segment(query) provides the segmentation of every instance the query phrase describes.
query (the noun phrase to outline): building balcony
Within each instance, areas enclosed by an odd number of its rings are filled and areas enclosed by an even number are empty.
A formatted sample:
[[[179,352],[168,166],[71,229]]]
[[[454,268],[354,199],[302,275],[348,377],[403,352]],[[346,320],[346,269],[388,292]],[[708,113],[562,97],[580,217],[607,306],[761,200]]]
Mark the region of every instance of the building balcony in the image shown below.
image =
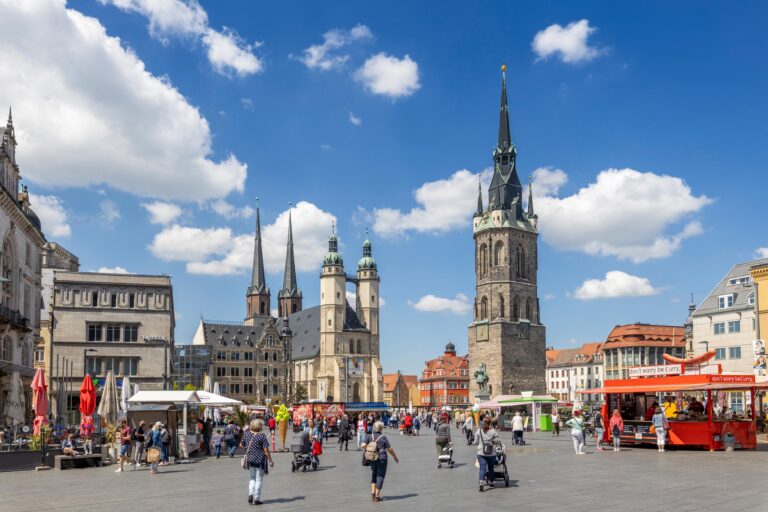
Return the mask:
[[[5,305],[0,305],[0,325],[9,324],[13,330],[14,329],[26,332],[31,332],[31,329],[29,325],[29,320],[18,311],[10,308]]]

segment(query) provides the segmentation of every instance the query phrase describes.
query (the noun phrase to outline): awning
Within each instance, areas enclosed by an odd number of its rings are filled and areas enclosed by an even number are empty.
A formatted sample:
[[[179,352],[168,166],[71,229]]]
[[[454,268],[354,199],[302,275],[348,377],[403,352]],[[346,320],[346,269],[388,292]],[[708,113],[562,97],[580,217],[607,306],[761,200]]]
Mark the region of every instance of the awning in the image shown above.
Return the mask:
[[[627,394],[648,392],[653,393],[662,392],[695,391],[720,390],[746,390],[751,388],[762,389],[768,389],[768,382],[763,383],[718,383],[684,384],[649,385],[623,386],[617,386],[589,389],[591,390],[578,391],[579,394]]]
[[[34,377],[36,370],[30,367],[16,364],[11,362],[5,361],[0,361],[0,373],[4,373],[9,375],[14,372],[18,372],[21,377],[27,377],[31,378]]]
[[[146,391],[140,391],[131,397],[128,401],[130,403],[200,403],[200,399],[195,391],[188,391],[148,390]]]
[[[198,390],[196,393],[199,399],[201,405],[218,407],[229,406],[243,405],[244,402],[209,392]]]

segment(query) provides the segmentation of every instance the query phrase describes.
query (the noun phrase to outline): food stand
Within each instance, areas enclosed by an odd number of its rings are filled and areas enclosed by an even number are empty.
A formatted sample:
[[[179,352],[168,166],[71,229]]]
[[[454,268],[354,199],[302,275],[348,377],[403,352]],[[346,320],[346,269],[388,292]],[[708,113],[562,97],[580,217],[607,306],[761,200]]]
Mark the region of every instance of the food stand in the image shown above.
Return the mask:
[[[552,427],[551,422],[551,415],[553,404],[557,404],[557,399],[548,395],[533,395],[533,393],[524,392],[520,395],[500,395],[487,402],[478,403],[479,410],[490,409],[497,411],[501,423],[500,428],[511,429],[512,425],[512,417],[515,411],[524,411],[528,419],[526,426],[526,430],[537,431],[551,431]],[[512,409],[512,412],[504,412],[504,409]]]
[[[134,395],[127,401],[132,405],[145,404],[174,404],[181,414],[176,414],[177,421],[175,425],[168,425],[177,442],[178,450],[177,457],[186,458],[199,447],[200,436],[196,428],[196,419],[197,407],[201,405],[201,401],[196,391],[145,391],[141,390]]]
[[[676,407],[674,415],[667,418],[670,428],[667,434],[667,444],[673,446],[700,447],[711,451],[724,449],[731,443],[735,448],[756,449],[755,391],[768,388],[767,383],[757,383],[753,375],[743,374],[699,374],[670,375],[655,377],[643,377],[605,381],[603,388],[589,390],[588,393],[601,393],[606,396],[602,411],[606,424],[606,437],[611,438],[612,434],[607,426],[612,411],[619,409],[624,420],[624,430],[621,435],[622,444],[656,444],[656,437],[651,428],[652,423],[648,419],[648,413],[654,402],[664,404],[664,397],[671,397]],[[717,414],[719,408],[714,403],[726,393],[743,393],[746,397],[744,410],[735,413]],[[680,373],[685,372],[685,365],[678,365]]]

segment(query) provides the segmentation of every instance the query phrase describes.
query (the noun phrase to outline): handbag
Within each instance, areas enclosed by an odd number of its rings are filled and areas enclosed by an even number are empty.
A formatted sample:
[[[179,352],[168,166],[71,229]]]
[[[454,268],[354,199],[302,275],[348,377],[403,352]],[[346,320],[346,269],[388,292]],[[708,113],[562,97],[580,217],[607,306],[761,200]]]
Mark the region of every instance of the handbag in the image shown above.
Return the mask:
[[[250,470],[249,463],[247,459],[249,449],[251,444],[254,440],[255,439],[255,435],[254,435],[246,447],[245,453],[241,460],[241,468],[245,470]]]
[[[655,425],[651,425],[649,429],[649,433],[651,434],[655,434],[656,433],[656,429]]]
[[[160,450],[155,447],[151,447],[147,449],[147,463],[151,464],[156,463],[160,461]]]

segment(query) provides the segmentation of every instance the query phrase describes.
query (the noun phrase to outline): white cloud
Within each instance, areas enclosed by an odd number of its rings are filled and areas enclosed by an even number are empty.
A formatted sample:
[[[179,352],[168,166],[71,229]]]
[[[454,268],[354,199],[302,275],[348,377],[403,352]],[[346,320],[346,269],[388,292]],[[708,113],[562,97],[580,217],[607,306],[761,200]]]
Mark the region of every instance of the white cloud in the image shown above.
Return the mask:
[[[159,201],[155,201],[150,203],[143,203],[140,205],[150,213],[150,222],[154,224],[169,224],[175,221],[183,212],[180,206],[173,203]]]
[[[346,54],[334,55],[334,51],[355,42],[361,42],[371,40],[373,35],[369,28],[362,24],[358,24],[349,30],[339,29],[334,29],[330,30],[323,35],[323,43],[311,46],[302,51],[302,56],[295,56],[291,55],[291,57],[301,62],[310,69],[318,69],[324,71],[342,68],[349,59],[350,55]]]
[[[768,247],[761,247],[756,250],[757,257],[760,258],[768,258]]]
[[[243,108],[247,110],[253,110],[254,108],[254,103],[252,99],[250,98],[244,97],[240,100]]]
[[[605,51],[588,44],[588,37],[596,31],[596,27],[591,27],[587,19],[569,23],[565,28],[558,24],[553,24],[536,34],[532,42],[532,48],[540,61],[556,55],[565,63],[575,63],[592,60]]]
[[[133,274],[133,273],[124,268],[119,266],[113,267],[101,267],[95,272],[101,273],[124,274]]]
[[[321,144],[320,147],[321,150],[326,151],[332,151],[333,149],[333,147],[329,144]]]
[[[425,233],[437,233],[469,226],[469,219],[477,205],[478,175],[467,170],[461,170],[455,172],[450,178],[426,183],[417,189],[414,194],[418,206],[407,212],[390,208],[375,208],[372,213],[374,221],[373,228],[376,233],[384,237],[401,235],[409,231]],[[483,191],[487,190],[491,172],[487,170],[481,174],[483,181]]]
[[[353,112],[349,112],[349,116],[348,118],[350,123],[356,126],[360,126],[362,124],[362,120],[361,118],[356,116]]]
[[[195,0],[98,0],[103,4],[112,4],[124,11],[138,13],[148,18],[150,34],[167,44],[170,36],[193,38],[201,41],[206,48],[209,62],[218,73],[225,75],[233,73],[242,76],[258,73],[263,70],[263,62],[252,52],[260,43],[251,45],[242,40],[234,31],[225,26],[221,32],[210,28],[207,14],[200,4]]]
[[[648,279],[628,274],[621,271],[610,271],[605,274],[605,279],[594,279],[586,280],[573,294],[575,298],[582,300],[604,299],[609,298],[632,297],[647,296],[659,294],[660,290],[653,287]]]
[[[30,180],[47,186],[78,187],[108,184],[117,189],[142,196],[194,200],[223,197],[233,191],[243,191],[247,167],[231,154],[218,162],[211,160],[211,135],[208,123],[167,78],[154,76],[146,70],[143,62],[117,38],[108,36],[100,22],[66,6],[62,0],[33,0],[22,2],[0,0],[4,27],[0,34],[0,53],[4,62],[0,69],[0,105],[13,105],[22,173]]]
[[[41,220],[42,230],[47,237],[52,237],[65,238],[71,236],[71,227],[68,222],[68,213],[64,207],[63,202],[59,197],[29,194],[30,205]]]
[[[210,202],[209,206],[215,213],[227,219],[246,219],[251,217],[255,214],[255,210],[249,206],[237,207],[222,199]]]
[[[110,200],[104,200],[100,202],[100,214],[101,218],[105,223],[110,224],[121,217],[121,213],[116,203]]]
[[[194,274],[223,275],[246,272],[251,269],[254,245],[253,233],[235,235],[230,228],[202,228],[173,225],[156,234],[149,249],[158,258],[167,261],[185,261],[187,271]],[[327,250],[327,239],[335,216],[318,208],[314,204],[302,201],[291,210],[294,242],[294,252],[297,272],[310,272],[318,269]],[[262,227],[262,243],[265,267],[268,272],[283,272],[285,261],[288,220],[288,210],[279,215],[274,223]]]
[[[556,297],[556,295],[552,293],[547,293],[543,296],[543,300],[554,300]]]
[[[556,248],[566,250],[576,250],[595,255],[614,256],[637,263],[650,259],[667,257],[679,249],[684,239],[699,234],[704,230],[698,221],[691,221],[688,217],[712,202],[705,195],[695,196],[688,185],[680,178],[629,169],[610,169],[600,172],[594,182],[582,188],[572,195],[560,198],[556,194],[567,178],[562,171],[543,168],[534,172],[534,206],[540,220],[539,225],[544,241]],[[686,222],[683,228],[678,228],[682,222]],[[677,226],[677,232],[669,233]]]
[[[382,53],[378,53],[366,60],[362,67],[355,72],[355,78],[362,83],[373,94],[386,96],[395,99],[412,95],[420,88],[418,64],[411,59],[409,55],[405,55],[402,59]]]
[[[449,312],[458,315],[463,315],[469,312],[471,308],[466,295],[459,293],[454,299],[444,298],[430,294],[422,297],[415,303],[409,302],[412,307],[420,311],[431,312]]]

